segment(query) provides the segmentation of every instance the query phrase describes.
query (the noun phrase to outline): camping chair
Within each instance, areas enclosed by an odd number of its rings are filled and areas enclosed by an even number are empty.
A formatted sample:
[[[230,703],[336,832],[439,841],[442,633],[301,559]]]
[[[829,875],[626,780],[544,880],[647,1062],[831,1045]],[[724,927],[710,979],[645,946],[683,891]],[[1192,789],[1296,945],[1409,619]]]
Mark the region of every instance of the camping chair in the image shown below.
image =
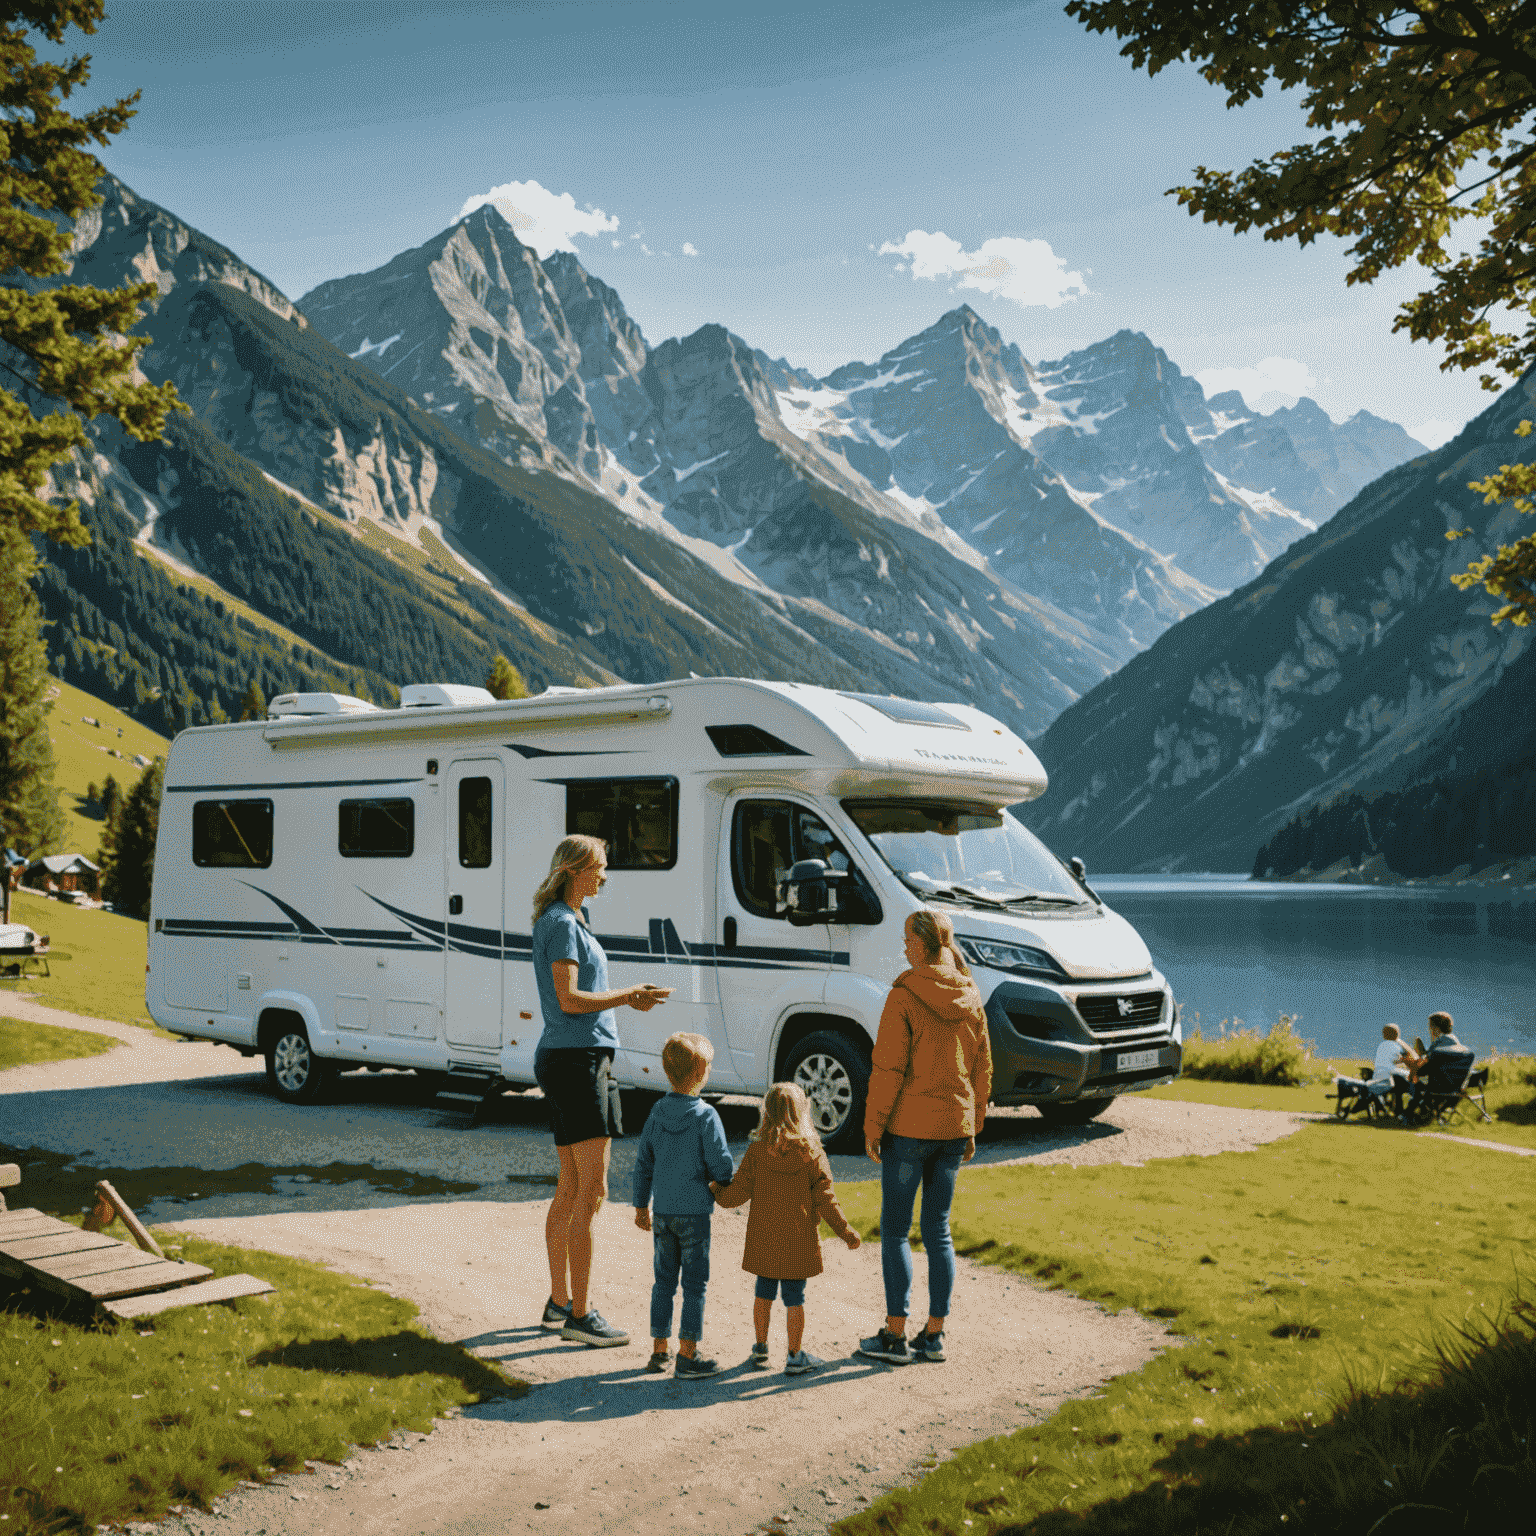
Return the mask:
[[[1472,1072],[1476,1054],[1465,1046],[1451,1050],[1432,1051],[1423,1067],[1411,1098],[1403,1109],[1401,1118],[1408,1126],[1419,1127],[1432,1123],[1444,1124],[1459,1117],[1463,1093]]]
[[[1335,1116],[1341,1120],[1347,1120],[1359,1113],[1372,1120],[1393,1117],[1396,1113],[1396,1106],[1388,1102],[1395,1085],[1392,1077],[1378,1079],[1372,1076],[1373,1067],[1363,1066],[1359,1077],[1340,1076],[1335,1082]]]
[[[1461,1104],[1467,1104],[1475,1108],[1482,1121],[1492,1123],[1492,1117],[1486,1110],[1485,1093],[1489,1077],[1489,1068],[1484,1066],[1469,1073],[1461,1089],[1457,1112],[1459,1118]]]

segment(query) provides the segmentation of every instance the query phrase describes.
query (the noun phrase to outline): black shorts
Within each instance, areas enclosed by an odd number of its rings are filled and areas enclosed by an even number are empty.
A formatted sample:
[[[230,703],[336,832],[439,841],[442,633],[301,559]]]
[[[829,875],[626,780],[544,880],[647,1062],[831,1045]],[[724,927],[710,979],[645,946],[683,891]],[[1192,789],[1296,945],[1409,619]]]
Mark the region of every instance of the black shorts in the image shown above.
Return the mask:
[[[614,1052],[610,1049],[588,1048],[557,1048],[535,1052],[534,1068],[536,1080],[550,1107],[555,1146],[567,1146],[594,1138],[623,1136],[619,1088],[611,1073]]]

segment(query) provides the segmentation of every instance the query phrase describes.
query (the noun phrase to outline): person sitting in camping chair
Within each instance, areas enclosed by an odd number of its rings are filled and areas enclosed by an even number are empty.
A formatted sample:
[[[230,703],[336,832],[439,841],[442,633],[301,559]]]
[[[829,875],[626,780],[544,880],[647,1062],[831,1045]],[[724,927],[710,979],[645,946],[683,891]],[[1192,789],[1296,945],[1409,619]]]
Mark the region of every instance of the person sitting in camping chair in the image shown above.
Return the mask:
[[[1461,1044],[1453,1033],[1453,1020],[1447,1012],[1437,1012],[1430,1015],[1431,1042],[1417,1076],[1412,1096],[1401,1112],[1403,1120],[1409,1125],[1423,1125],[1433,1121],[1444,1121],[1456,1113],[1475,1060],[1475,1052]]]
[[[1382,1026],[1382,1043],[1377,1047],[1372,1075],[1366,1084],[1380,1109],[1390,1108],[1393,1113],[1401,1114],[1404,1096],[1423,1061],[1401,1038],[1398,1026],[1394,1022]]]

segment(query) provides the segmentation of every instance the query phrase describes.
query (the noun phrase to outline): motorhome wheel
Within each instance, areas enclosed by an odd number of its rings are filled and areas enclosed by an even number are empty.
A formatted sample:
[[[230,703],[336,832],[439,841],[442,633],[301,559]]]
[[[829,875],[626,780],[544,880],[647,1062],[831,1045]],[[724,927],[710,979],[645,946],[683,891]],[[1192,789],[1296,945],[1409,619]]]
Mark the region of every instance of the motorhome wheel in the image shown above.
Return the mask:
[[[811,1105],[812,1121],[828,1151],[857,1151],[861,1145],[863,1120],[870,1069],[868,1056],[846,1035],[822,1030],[797,1043],[790,1054],[785,1075],[806,1093]]]
[[[1102,1114],[1114,1101],[1113,1096],[1065,1103],[1042,1103],[1035,1106],[1047,1123],[1063,1125],[1085,1124]]]
[[[266,1055],[268,1084],[279,1098],[291,1103],[312,1103],[321,1096],[332,1075],[329,1065],[313,1054],[304,1025],[298,1023],[282,1025],[268,1044]]]

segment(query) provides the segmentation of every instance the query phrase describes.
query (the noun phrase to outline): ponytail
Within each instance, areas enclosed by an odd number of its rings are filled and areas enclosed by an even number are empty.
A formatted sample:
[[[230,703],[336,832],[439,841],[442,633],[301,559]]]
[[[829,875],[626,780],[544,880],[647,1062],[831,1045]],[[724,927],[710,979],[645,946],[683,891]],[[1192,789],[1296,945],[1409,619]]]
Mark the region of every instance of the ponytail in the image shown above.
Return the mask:
[[[961,974],[969,978],[971,973],[956,940],[952,922],[947,914],[930,908],[922,908],[908,916],[905,929],[924,946],[928,965],[943,964],[944,950],[948,950],[953,967]]]

